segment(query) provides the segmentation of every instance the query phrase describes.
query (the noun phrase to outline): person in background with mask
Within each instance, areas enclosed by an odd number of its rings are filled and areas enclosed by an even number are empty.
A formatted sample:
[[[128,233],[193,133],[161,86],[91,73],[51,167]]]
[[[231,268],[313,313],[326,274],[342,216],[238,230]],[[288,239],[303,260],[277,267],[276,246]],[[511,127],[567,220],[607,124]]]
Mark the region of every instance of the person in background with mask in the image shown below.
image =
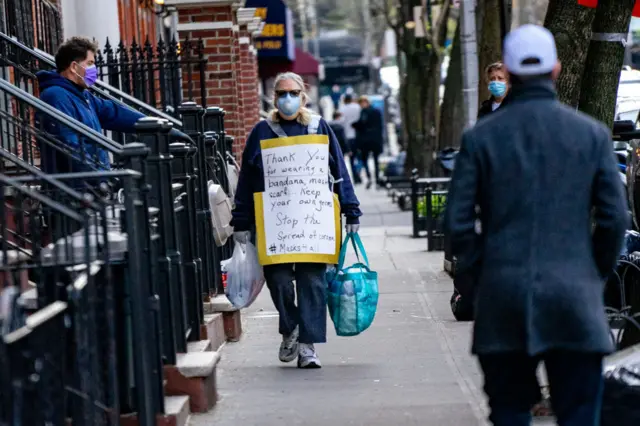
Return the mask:
[[[95,57],[98,47],[89,38],[73,37],[61,45],[55,56],[57,71],[41,71],[37,73],[41,100],[77,121],[99,132],[104,129],[118,132],[133,133],[135,124],[144,115],[132,109],[112,101],[96,97],[88,90],[98,79],[98,73],[95,63]],[[44,129],[77,153],[85,151],[85,158],[69,163],[67,154],[54,149],[46,144],[41,144],[42,169],[47,173],[65,173],[98,170],[110,170],[109,154],[104,150],[93,145],[83,143],[78,134],[43,116]],[[174,129],[174,136],[183,134]]]
[[[478,113],[478,119],[490,114],[502,106],[509,92],[509,84],[508,75],[502,62],[497,62],[487,67],[485,75],[488,82],[488,87],[491,94],[490,98],[482,103]]]
[[[318,122],[316,134],[327,135],[329,139],[329,173],[336,183],[332,189],[338,196],[341,212],[346,218],[346,233],[357,232],[359,227],[359,218],[362,214],[344,160],[337,138],[325,120],[315,116],[305,107],[308,98],[302,78],[295,73],[287,72],[277,76],[274,85],[274,109],[267,119],[257,123],[248,137],[243,154],[239,179],[235,199],[235,207],[231,224],[234,228],[234,240],[240,244],[244,244],[251,239],[251,232],[255,227],[254,194],[265,191],[264,168],[260,141],[285,136],[290,137],[308,135],[310,126],[315,118]],[[321,364],[313,344],[326,342],[327,300],[326,263],[285,263],[264,266],[264,276],[274,304],[279,313],[279,332],[282,336],[279,352],[280,362],[290,362],[298,358],[298,368],[320,368]]]

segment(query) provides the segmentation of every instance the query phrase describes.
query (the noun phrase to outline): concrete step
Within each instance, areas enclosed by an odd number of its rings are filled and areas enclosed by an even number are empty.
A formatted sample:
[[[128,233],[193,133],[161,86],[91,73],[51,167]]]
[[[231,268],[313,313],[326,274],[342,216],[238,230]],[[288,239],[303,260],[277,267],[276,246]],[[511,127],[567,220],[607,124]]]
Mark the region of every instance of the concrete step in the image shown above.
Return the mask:
[[[173,420],[171,424],[177,426],[187,426],[189,423],[190,414],[191,414],[189,401],[189,397],[185,395],[180,396],[169,396],[165,397],[165,417],[171,418]]]
[[[210,340],[211,350],[217,351],[223,346],[227,339],[225,332],[225,328],[223,315],[220,313],[213,313],[215,314],[205,315],[203,329],[201,333],[201,339]]]
[[[216,368],[220,360],[220,356],[218,352],[209,351],[177,354],[176,366],[164,366],[164,375],[167,381],[165,388],[165,394],[171,396],[188,395],[190,407],[191,412],[204,413],[212,409],[215,405],[218,399],[216,375]]]
[[[177,396],[168,396],[164,398],[165,414],[156,416],[156,420],[155,424],[158,426],[188,426],[190,422],[190,400],[188,396],[184,395],[179,395]],[[129,414],[120,416],[120,426],[139,426],[137,414]]]
[[[224,328],[226,336],[226,340],[230,342],[238,342],[242,334],[242,323],[240,310],[234,307],[225,295],[219,295],[212,299],[205,308],[222,314],[224,319]]]
[[[194,342],[188,342],[187,345],[187,352],[190,353],[212,351],[212,345],[210,340],[208,339],[204,339],[206,340],[202,340]]]

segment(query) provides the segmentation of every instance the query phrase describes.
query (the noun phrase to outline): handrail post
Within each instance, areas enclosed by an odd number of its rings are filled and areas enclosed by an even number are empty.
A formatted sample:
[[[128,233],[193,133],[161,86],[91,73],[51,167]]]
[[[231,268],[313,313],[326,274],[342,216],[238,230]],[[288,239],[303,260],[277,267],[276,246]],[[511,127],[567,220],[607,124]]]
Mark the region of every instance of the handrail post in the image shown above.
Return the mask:
[[[426,215],[427,231],[427,240],[428,251],[435,251],[434,230],[435,222],[433,218],[433,187],[431,183],[427,183],[425,190]]]
[[[177,246],[177,235],[175,221],[174,202],[171,169],[171,156],[169,146],[169,133],[172,127],[168,121],[155,118],[146,117],[139,120],[135,128],[141,142],[150,147],[150,155],[147,160],[147,182],[151,184],[151,189],[149,197],[149,205],[159,209],[160,247],[159,254],[160,274],[167,279],[156,283],[159,288],[161,310],[163,345],[163,353],[169,364],[176,364],[176,352],[186,352],[186,338],[184,334],[185,327],[182,322],[181,309],[181,288],[184,282],[181,261],[181,256]]]
[[[226,193],[229,194],[229,186],[228,177],[225,172],[226,154],[225,145],[227,140],[224,125],[225,110],[219,107],[210,107],[206,109],[204,117],[204,127],[206,134],[210,135],[211,143],[207,145],[207,158],[212,167],[212,173],[217,174],[216,179]],[[225,246],[216,248],[216,252],[219,259],[217,264],[218,270],[216,276],[222,276],[220,261],[227,259],[230,255],[228,242]],[[216,280],[216,294],[224,294],[224,287],[221,278]]]
[[[153,289],[153,275],[152,270],[155,260],[148,257],[150,240],[148,211],[145,200],[146,192],[143,178],[130,176],[124,179],[124,224],[127,235],[128,263],[128,278],[127,283],[131,297],[130,308],[132,334],[134,375],[139,426],[153,426],[156,422],[156,415],[164,412],[163,374],[159,340],[160,329],[157,317],[158,306],[156,293]],[[150,150],[141,143],[132,143],[125,146],[122,157],[124,167],[143,174],[145,170],[144,162]]]
[[[204,242],[205,237],[202,231],[201,221],[200,216],[203,209],[203,196],[207,191],[206,182],[203,178],[203,171],[207,169],[201,168],[201,158],[204,152],[201,148],[203,136],[202,131],[202,116],[204,109],[194,102],[185,102],[177,109],[183,123],[183,131],[194,141],[196,150],[195,155],[192,159],[192,168],[191,172],[194,179],[195,209],[195,220],[196,232],[194,236],[195,242],[195,261],[198,268],[199,278],[198,282],[201,296],[207,293],[211,275],[211,265]]]
[[[222,268],[221,264],[222,258],[222,249],[216,245],[213,236],[213,224],[212,220],[214,212],[210,209],[207,198],[207,205],[208,209],[207,213],[208,223],[211,228],[211,233],[210,231],[212,252],[214,256],[212,290],[211,295],[219,295],[224,293],[222,278]],[[207,171],[206,177],[208,181],[211,180],[219,182],[217,175],[219,167],[216,154],[216,147],[220,141],[217,135],[213,132],[205,132],[204,145],[203,143],[204,159],[206,163]]]
[[[221,277],[217,278],[220,267],[215,247],[208,194],[209,168],[207,158],[206,145],[212,143],[204,133],[204,119],[203,115],[204,109],[200,106],[192,102],[185,102],[180,108],[184,128],[182,129],[196,142],[197,152],[194,161],[196,176],[196,218],[198,241],[198,255],[202,261],[201,290],[206,302],[215,291],[217,281],[221,281]]]
[[[204,317],[202,295],[200,284],[201,263],[197,255],[196,185],[193,162],[197,149],[193,144],[177,143],[171,143],[170,148],[174,158],[173,163],[174,181],[183,185],[184,202],[178,218],[180,249],[182,256],[185,282],[184,287],[184,310],[185,320],[188,325],[188,340],[195,341],[200,339],[200,327],[204,322]]]
[[[419,237],[419,228],[418,224],[419,220],[418,203],[418,174],[416,169],[412,170],[411,183],[411,199],[412,221],[412,231],[414,239]]]

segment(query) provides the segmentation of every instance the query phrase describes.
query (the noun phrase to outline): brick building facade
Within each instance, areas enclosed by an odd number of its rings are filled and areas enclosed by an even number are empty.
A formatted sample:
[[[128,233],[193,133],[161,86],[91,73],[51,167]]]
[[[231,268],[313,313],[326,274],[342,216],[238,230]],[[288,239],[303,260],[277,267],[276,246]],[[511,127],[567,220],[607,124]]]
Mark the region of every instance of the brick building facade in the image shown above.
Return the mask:
[[[178,24],[177,28],[180,40],[191,39],[203,39],[205,48],[204,52],[208,61],[204,83],[207,89],[207,103],[212,106],[219,106],[225,110],[225,130],[234,140],[233,150],[238,158],[243,149],[247,134],[259,119],[258,79],[256,51],[253,45],[253,33],[259,30],[259,18],[254,18],[255,10],[243,8],[236,2],[231,0],[166,0],[166,5],[176,7],[178,15]]]

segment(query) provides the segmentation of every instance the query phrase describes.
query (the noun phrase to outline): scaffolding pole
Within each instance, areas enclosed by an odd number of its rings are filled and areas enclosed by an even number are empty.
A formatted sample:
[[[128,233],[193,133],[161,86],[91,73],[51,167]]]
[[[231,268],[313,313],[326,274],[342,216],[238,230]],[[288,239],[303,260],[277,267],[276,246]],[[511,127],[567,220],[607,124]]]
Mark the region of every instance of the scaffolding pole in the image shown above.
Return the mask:
[[[475,123],[478,111],[478,89],[479,79],[476,24],[476,4],[475,0],[462,0],[461,5],[460,26],[461,24],[461,46],[463,70],[463,86],[464,104],[465,124],[467,128],[472,127]]]

